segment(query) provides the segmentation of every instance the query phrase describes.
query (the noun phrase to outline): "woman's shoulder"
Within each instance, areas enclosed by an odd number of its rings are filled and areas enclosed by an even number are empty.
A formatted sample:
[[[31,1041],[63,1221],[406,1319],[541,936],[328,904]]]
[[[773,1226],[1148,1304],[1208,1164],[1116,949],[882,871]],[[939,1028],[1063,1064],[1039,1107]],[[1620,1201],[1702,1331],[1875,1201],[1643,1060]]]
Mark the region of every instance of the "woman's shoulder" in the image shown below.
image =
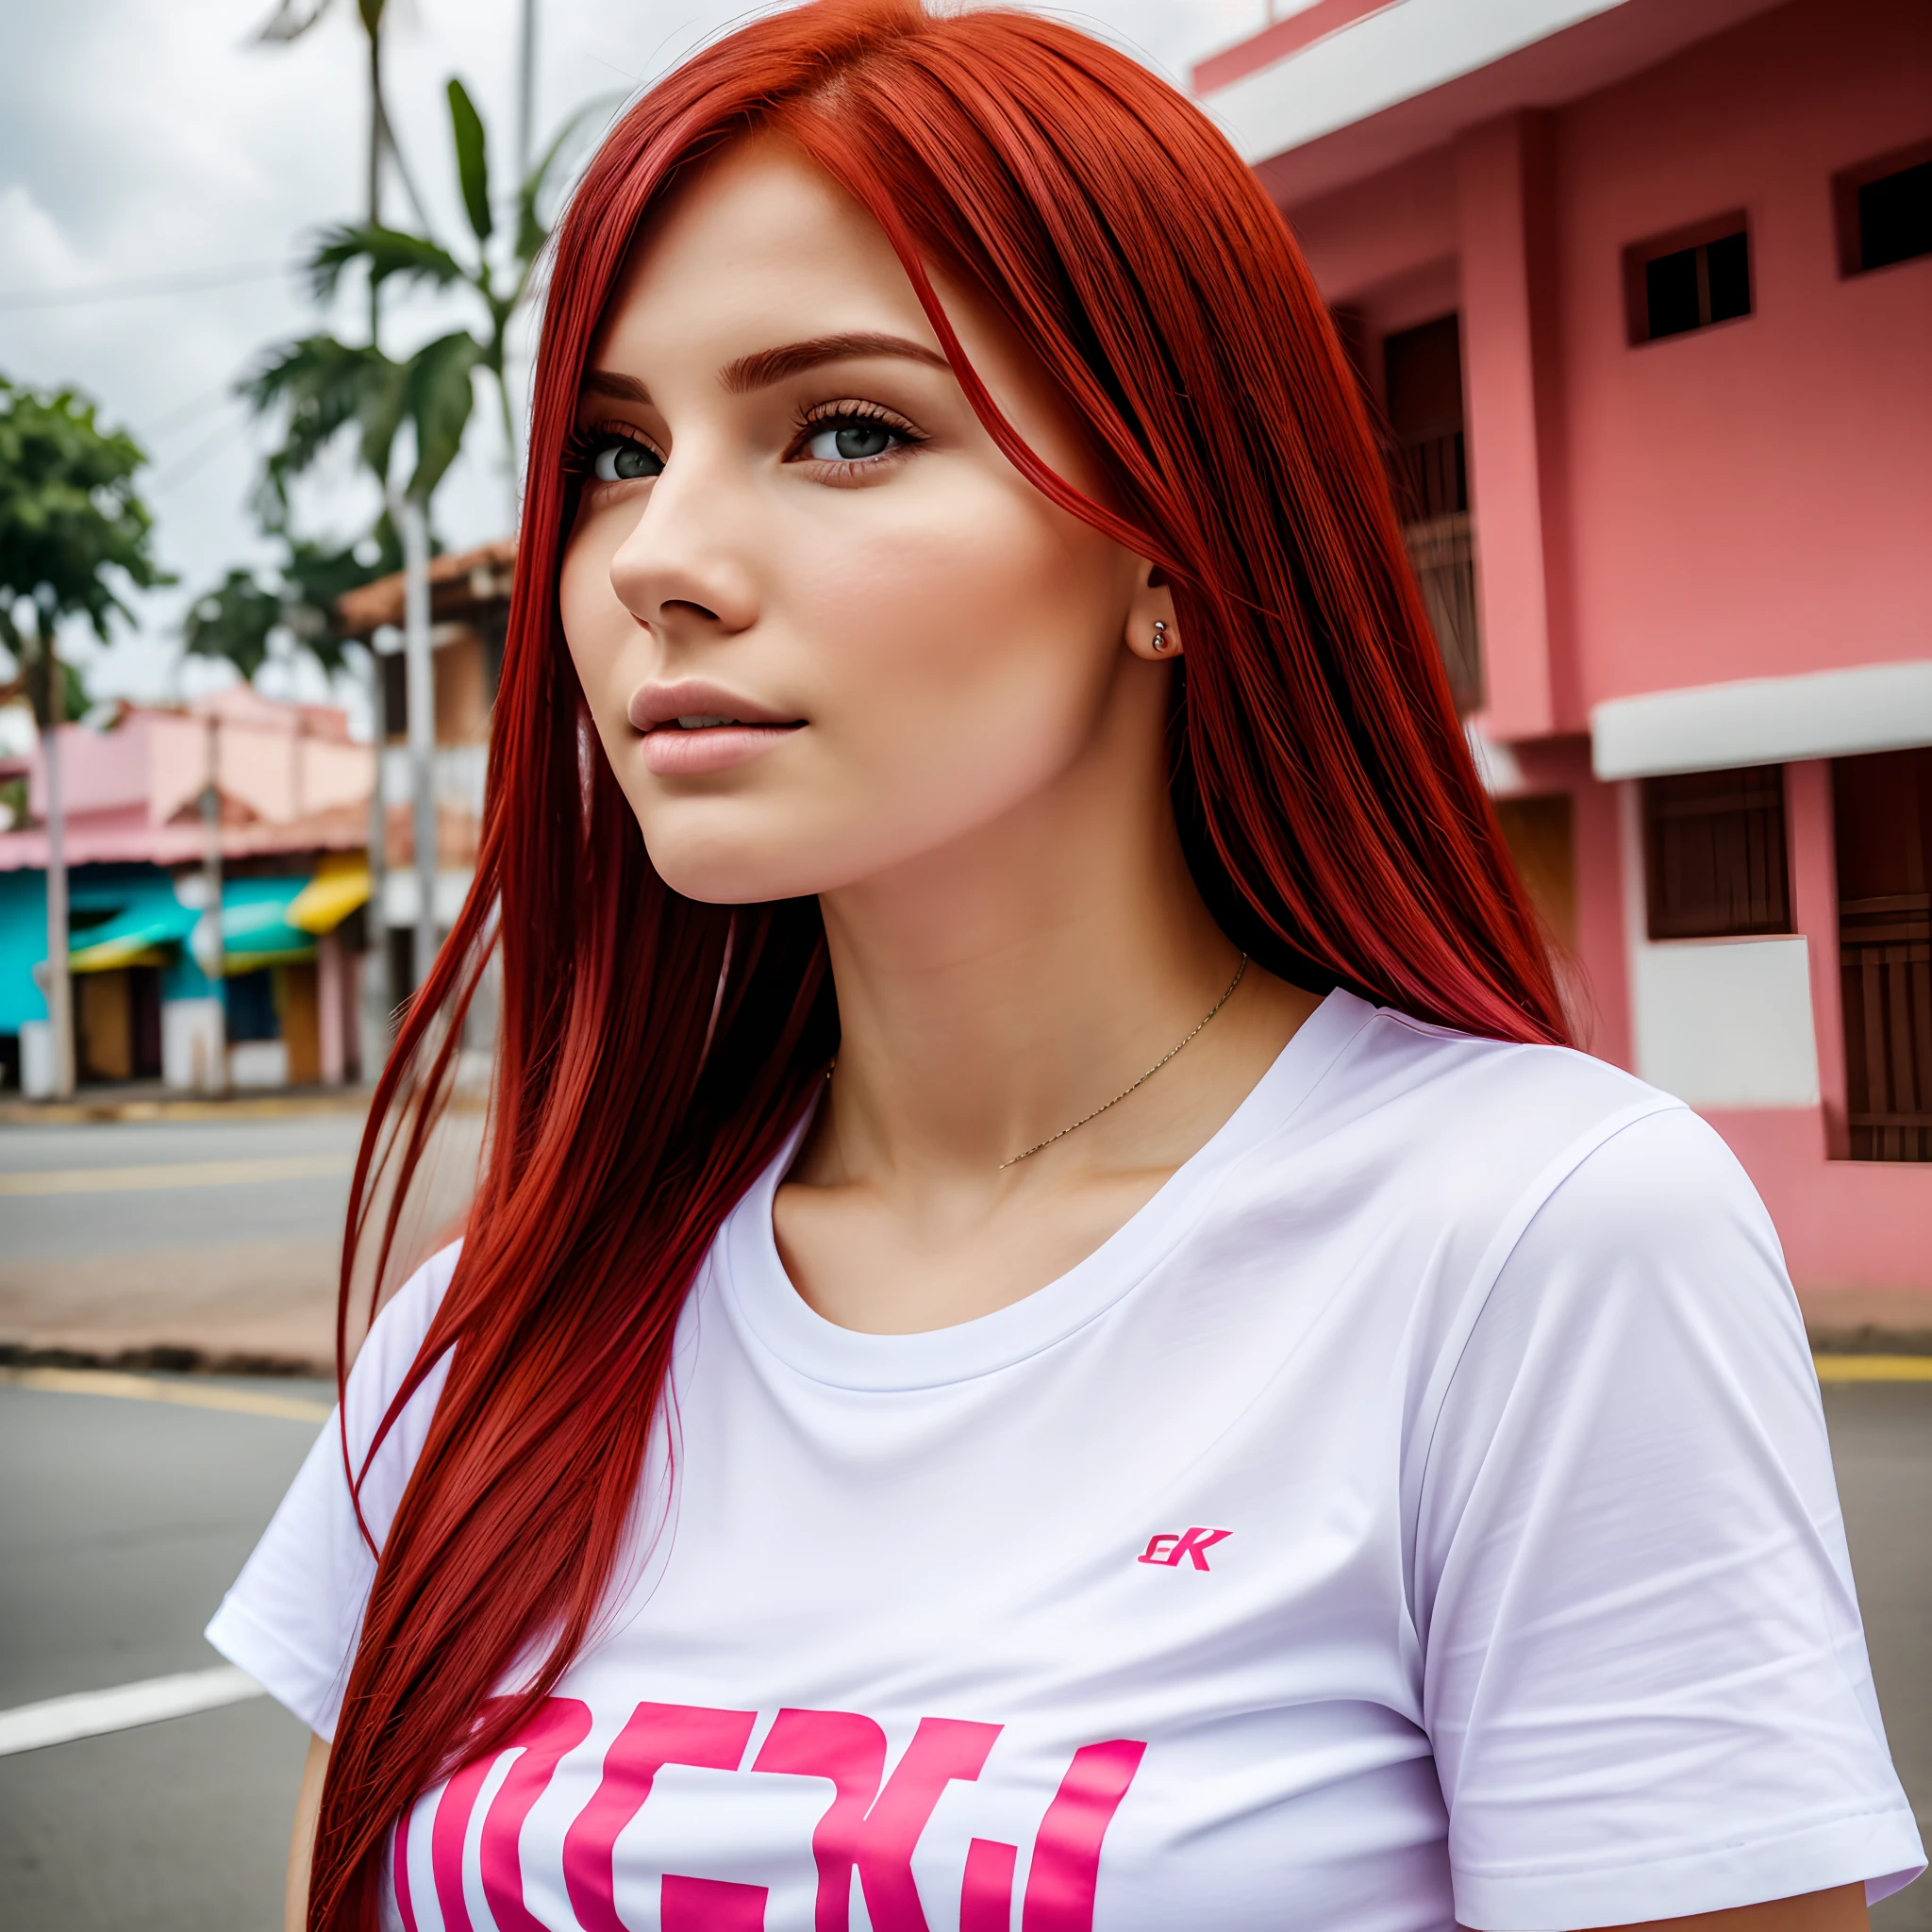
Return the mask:
[[[1703,1241],[1776,1247],[1754,1188],[1720,1137],[1680,1101],[1606,1061],[1569,1047],[1481,1039],[1346,996],[1321,1045],[1319,1072],[1287,1103],[1221,1198],[1232,1231],[1252,1247],[1324,1235],[1385,1257],[1389,1264],[1370,1271],[1386,1293],[1410,1296],[1424,1330],[1451,1326],[1481,1298],[1533,1224],[1542,1239],[1598,1255]]]
[[[1552,1187],[1595,1145],[1648,1116],[1686,1112],[1683,1102],[1602,1058],[1570,1046],[1487,1039],[1414,1018],[1396,1009],[1347,997],[1348,1036],[1308,1097],[1300,1125],[1416,1185],[1436,1174],[1451,1198],[1474,1205],[1538,1186]]]

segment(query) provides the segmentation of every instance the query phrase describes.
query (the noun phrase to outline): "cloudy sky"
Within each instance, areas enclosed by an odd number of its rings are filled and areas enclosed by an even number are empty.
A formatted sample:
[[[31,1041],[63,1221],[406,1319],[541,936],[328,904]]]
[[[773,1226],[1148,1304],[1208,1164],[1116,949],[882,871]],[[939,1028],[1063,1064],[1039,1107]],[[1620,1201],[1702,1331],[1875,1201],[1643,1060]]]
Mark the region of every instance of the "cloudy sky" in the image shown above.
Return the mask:
[[[181,659],[175,638],[184,604],[232,566],[270,556],[246,509],[260,446],[232,386],[271,343],[329,321],[348,335],[358,326],[352,299],[339,316],[319,319],[289,267],[319,226],[361,211],[365,137],[362,43],[352,0],[335,0],[319,26],[292,45],[261,45],[256,36],[274,0],[13,0],[5,8],[8,58],[0,79],[0,373],[25,385],[75,384],[98,400],[106,423],[131,430],[152,458],[142,489],[157,516],[159,557],[182,583],[141,600],[138,627],[107,651],[76,643],[95,693],[175,697],[224,680],[222,667]],[[514,116],[518,0],[391,0],[385,86],[412,170],[445,237],[463,235],[449,149],[443,84],[460,74],[507,159]],[[539,0],[538,130],[553,128],[583,101],[641,90],[695,44],[748,12],[742,0]],[[1128,47],[1177,80],[1193,59],[1260,26],[1268,0],[1093,0],[1051,10]],[[470,448],[437,498],[438,532],[455,547],[502,533],[508,522],[505,456],[481,393]],[[374,502],[346,458],[336,474],[320,477],[299,506],[308,531],[350,537],[368,525]],[[457,306],[393,306],[392,353],[468,319]],[[313,669],[278,665],[262,675],[277,694],[322,695]]]

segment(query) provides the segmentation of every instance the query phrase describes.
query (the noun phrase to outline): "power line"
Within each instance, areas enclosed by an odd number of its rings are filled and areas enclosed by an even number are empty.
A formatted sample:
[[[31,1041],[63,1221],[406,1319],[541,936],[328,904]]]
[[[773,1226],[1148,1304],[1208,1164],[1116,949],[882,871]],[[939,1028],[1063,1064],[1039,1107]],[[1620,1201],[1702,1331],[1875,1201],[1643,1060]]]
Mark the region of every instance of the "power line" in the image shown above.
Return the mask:
[[[244,418],[225,423],[193,449],[156,471],[150,481],[153,488],[164,488],[179,482],[199,468],[211,456],[226,447],[248,427],[250,419]]]
[[[19,310],[197,292],[294,273],[300,264],[281,260],[274,263],[239,264],[213,271],[192,272],[74,288],[35,291],[0,291],[0,310]]]

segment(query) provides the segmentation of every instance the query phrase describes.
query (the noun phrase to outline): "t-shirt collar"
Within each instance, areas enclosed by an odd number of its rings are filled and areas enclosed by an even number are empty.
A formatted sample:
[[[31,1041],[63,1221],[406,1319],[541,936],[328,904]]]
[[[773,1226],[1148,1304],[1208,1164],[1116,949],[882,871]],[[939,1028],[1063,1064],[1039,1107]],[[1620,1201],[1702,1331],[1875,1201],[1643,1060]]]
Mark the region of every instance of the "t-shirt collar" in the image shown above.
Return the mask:
[[[822,1317],[799,1295],[782,1266],[773,1231],[772,1204],[810,1124],[808,1113],[721,1228],[713,1255],[716,1276],[738,1319],[759,1345],[808,1378],[836,1387],[882,1392],[936,1388],[999,1372],[1062,1341],[1105,1312],[1149,1275],[1192,1227],[1233,1164],[1285,1126],[1376,1008],[1338,989],[1310,1015],[1217,1132],[1116,1232],[1065,1274],[1010,1305],[963,1324],[921,1333],[883,1335],[849,1330]]]

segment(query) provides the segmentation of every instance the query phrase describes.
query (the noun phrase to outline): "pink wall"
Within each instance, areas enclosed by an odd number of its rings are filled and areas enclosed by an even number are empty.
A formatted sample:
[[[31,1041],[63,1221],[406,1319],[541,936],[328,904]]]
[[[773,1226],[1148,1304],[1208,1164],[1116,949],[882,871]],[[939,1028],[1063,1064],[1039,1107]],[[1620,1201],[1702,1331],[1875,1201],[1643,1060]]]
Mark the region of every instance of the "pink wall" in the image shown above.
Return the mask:
[[[1452,261],[1460,249],[1456,175],[1440,152],[1424,156],[1288,210],[1290,222],[1312,272],[1330,304],[1369,305],[1382,285],[1430,263]],[[1404,326],[1408,318],[1387,327]]]
[[[1774,1216],[1791,1277],[1810,1313],[1829,1319],[1833,1303],[1855,1306],[1886,1297],[1896,1308],[1916,1310],[1914,1325],[1932,1326],[1932,1174],[1921,1163],[1838,1160],[1825,1158],[1825,1125],[1820,1109],[1792,1108],[1737,1111],[1703,1110],[1742,1163]],[[1852,1316],[1847,1326],[1874,1316]]]
[[[1932,12],[1919,0],[1797,0],[1560,112],[1556,125],[1574,628],[1584,702],[1689,684],[1925,656],[1932,650],[1932,559],[1925,448],[1932,417],[1932,258],[1840,280],[1828,184],[1834,171],[1932,133]],[[1620,258],[1625,245],[1741,205],[1750,214],[1755,314],[1739,322],[1632,349],[1625,336]]]
[[[1563,964],[1567,1002],[1579,1046],[1627,1070],[1635,1064],[1630,1010],[1628,953],[1616,786],[1598,782],[1591,774],[1588,738],[1566,736],[1519,747],[1516,754],[1523,779],[1519,794],[1568,793],[1572,800],[1576,924],[1576,941],[1574,957]]]

